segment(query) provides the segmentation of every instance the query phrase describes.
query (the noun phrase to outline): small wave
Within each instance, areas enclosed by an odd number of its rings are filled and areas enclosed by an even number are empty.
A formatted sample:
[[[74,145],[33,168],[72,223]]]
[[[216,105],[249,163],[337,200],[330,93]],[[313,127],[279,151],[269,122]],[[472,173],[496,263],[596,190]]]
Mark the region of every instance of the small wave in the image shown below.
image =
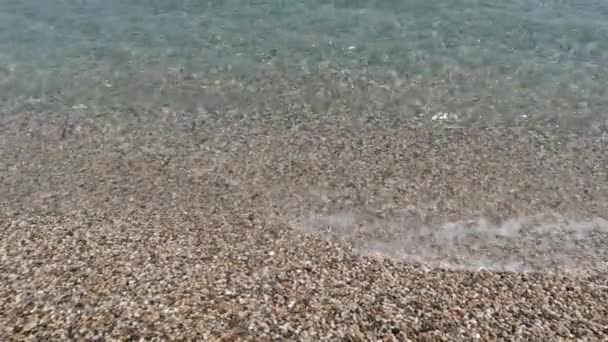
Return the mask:
[[[484,218],[439,224],[426,224],[421,218],[411,214],[390,218],[374,218],[354,212],[340,212],[329,215],[313,215],[303,220],[298,220],[298,228],[310,232],[319,233],[350,241],[364,254],[379,254],[421,264],[427,267],[457,270],[482,270],[512,272],[561,272],[583,274],[605,273],[608,267],[608,221],[599,217],[583,219],[574,219],[561,215],[543,215],[511,218],[500,223],[494,223]]]

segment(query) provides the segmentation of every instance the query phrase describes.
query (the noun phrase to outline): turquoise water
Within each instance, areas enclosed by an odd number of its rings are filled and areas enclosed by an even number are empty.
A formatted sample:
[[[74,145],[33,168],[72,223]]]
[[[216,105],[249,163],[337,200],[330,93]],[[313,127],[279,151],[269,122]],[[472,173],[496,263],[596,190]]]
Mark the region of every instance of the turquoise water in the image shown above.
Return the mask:
[[[608,76],[608,2],[600,0],[400,0],[293,0],[162,1],[158,0],[103,1],[81,0],[0,0],[0,111],[5,114],[31,111],[76,110],[91,112],[139,107],[171,106],[180,110],[195,111],[206,105],[194,89],[204,89],[205,82],[221,73],[223,78],[250,80],[259,77],[259,71],[270,66],[283,77],[293,79],[291,91],[306,87],[316,77],[328,76],[328,68],[378,79],[365,86],[385,91],[389,86],[392,98],[376,106],[388,113],[422,117],[429,120],[448,119],[455,121],[480,120],[498,121],[537,120],[544,123],[602,130],[607,124]],[[373,89],[364,93],[373,96]]]

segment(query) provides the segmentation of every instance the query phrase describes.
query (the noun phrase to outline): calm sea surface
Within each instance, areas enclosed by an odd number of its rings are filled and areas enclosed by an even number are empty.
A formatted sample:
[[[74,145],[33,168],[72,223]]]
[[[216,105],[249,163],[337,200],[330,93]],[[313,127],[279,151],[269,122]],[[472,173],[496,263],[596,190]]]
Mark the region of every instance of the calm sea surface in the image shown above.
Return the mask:
[[[608,132],[608,0],[139,0],[0,0],[0,142],[11,140],[11,148],[0,149],[0,157],[22,162],[0,170],[23,183],[14,190],[38,193],[45,186],[60,194],[65,190],[53,181],[44,186],[44,180],[71,176],[66,161],[51,159],[39,166],[21,145],[37,150],[37,138],[30,139],[29,130],[45,131],[43,123],[53,123],[55,131],[40,135],[63,139],[72,117],[106,120],[100,127],[118,135],[142,128],[146,134],[130,136],[146,143],[142,150],[173,155],[171,143],[153,145],[154,137],[145,124],[170,117],[185,118],[197,150],[207,138],[197,136],[197,127],[213,127],[207,117],[219,118],[245,129],[252,118],[296,126],[306,114],[326,119],[362,114],[384,124],[384,117],[461,126],[475,123],[542,126],[602,135]],[[515,218],[499,225],[483,220],[418,228],[415,234],[401,219],[368,226],[381,232],[393,226],[401,241],[370,241],[370,249],[443,267],[444,255],[461,257],[449,267],[519,271],[549,267],[553,263],[576,270],[581,255],[605,264],[608,221],[598,217],[588,221],[559,220],[529,228],[537,219]],[[312,229],[334,231],[357,231],[359,217],[347,211],[304,221]],[[594,179],[601,177],[589,172],[590,179],[579,179],[580,184],[591,184],[590,193],[602,193]],[[121,145],[107,154],[114,155],[130,144],[128,139],[114,138]],[[24,168],[37,169],[33,177],[25,176]],[[44,162],[44,143],[36,157]],[[68,146],[90,147],[95,144],[84,142]],[[522,256],[511,255],[513,250],[530,252]],[[3,129],[6,122],[13,123],[13,131]],[[27,126],[28,119],[39,123]],[[572,175],[584,174],[573,169]]]
[[[608,2],[601,0],[306,0],[228,0],[222,1],[162,0],[49,0],[0,0],[0,112],[8,113],[54,110],[119,110],[125,107],[167,105],[192,112],[205,105],[191,89],[198,79],[205,79],[211,70],[217,70],[236,78],[251,78],[260,68],[272,66],[286,75],[305,75],[309,79],[327,72],[328,67],[338,70],[380,73],[419,84],[418,93],[398,99],[384,109],[403,115],[419,115],[431,120],[536,120],[555,125],[567,125],[602,131],[608,116]],[[171,76],[177,74],[178,80],[188,80],[189,90],[180,92],[180,82],[172,82],[173,92],[164,91]],[[403,83],[393,82],[388,86],[398,88]],[[412,109],[401,111],[399,105]]]

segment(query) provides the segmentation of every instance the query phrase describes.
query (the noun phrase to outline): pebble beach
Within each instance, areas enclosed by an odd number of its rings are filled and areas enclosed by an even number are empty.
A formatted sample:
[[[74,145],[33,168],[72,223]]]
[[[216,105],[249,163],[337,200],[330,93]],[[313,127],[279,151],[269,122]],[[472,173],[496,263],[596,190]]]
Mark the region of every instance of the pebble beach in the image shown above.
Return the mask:
[[[0,0],[0,341],[608,341],[608,48],[607,1],[509,0],[398,1],[384,0],[279,0],[179,1],[121,0],[48,2]]]
[[[566,133],[551,127],[521,123],[486,126],[480,124],[460,125],[363,110],[358,111],[327,103],[321,111],[309,98],[293,96],[292,88],[263,78],[242,87],[257,91],[236,107],[192,114],[163,107],[145,113],[112,111],[83,116],[75,110],[24,115],[7,115],[2,118],[0,250],[0,339],[8,341],[59,340],[342,341],[605,340],[608,335],[608,257],[605,247],[608,237],[608,139],[582,131]],[[205,94],[230,97],[222,85],[236,83],[211,80]]]

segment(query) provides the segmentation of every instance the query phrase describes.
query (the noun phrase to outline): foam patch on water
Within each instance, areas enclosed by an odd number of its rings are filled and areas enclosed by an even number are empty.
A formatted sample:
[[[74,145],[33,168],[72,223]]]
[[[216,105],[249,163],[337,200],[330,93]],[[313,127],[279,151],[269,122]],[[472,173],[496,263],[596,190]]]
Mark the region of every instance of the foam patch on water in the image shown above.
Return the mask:
[[[476,220],[438,224],[428,224],[415,215],[408,214],[389,219],[348,212],[340,212],[329,215],[313,215],[303,220],[298,220],[298,228],[310,232],[314,232],[351,241],[365,254],[380,254],[422,264],[429,267],[462,270],[483,270],[517,272],[563,272],[581,274],[605,273],[608,269],[608,221],[602,218],[572,219],[562,216],[550,215],[513,218],[496,224],[482,217]]]

